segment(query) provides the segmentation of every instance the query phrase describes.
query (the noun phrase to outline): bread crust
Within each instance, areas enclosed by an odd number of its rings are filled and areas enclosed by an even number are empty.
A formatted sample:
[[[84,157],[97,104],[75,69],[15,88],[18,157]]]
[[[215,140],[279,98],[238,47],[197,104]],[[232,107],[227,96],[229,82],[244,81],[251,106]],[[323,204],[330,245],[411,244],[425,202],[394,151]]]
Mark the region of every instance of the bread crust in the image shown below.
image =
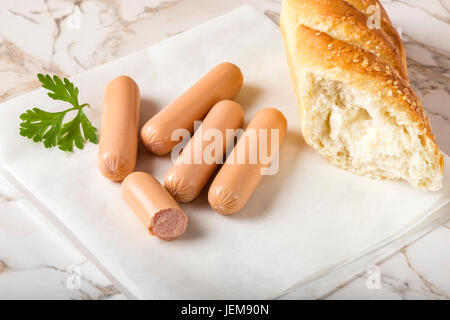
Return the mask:
[[[406,62],[399,54],[400,50],[391,40],[384,28],[378,29],[370,29],[367,25],[368,18],[365,12],[360,11],[348,2],[352,2],[362,8],[364,7],[361,1],[327,0],[288,0],[283,3],[284,18],[290,21],[290,26],[300,24],[315,30],[326,33],[335,38],[346,42],[371,52],[380,58],[392,67],[403,79],[408,79],[406,67]],[[388,20],[384,19],[382,25],[393,34],[397,33]]]
[[[366,14],[368,17],[368,10],[370,6],[378,6],[380,9],[381,27],[388,37],[395,48],[395,52],[399,55],[403,65],[404,69],[407,70],[406,52],[400,37],[398,33],[395,28],[394,28],[390,19],[381,3],[377,0],[346,0],[346,2],[354,7],[361,12]]]
[[[348,10],[363,14],[359,11],[376,2],[382,8],[378,1],[372,0],[365,1],[361,0],[284,0],[280,22],[281,31],[283,36],[289,66],[300,108],[301,119],[309,106],[303,104],[298,91],[302,80],[308,70],[318,70],[324,72],[354,88],[379,97],[397,110],[406,112],[426,139],[426,143],[431,145],[435,154],[435,158],[443,173],[443,159],[431,129],[430,121],[426,114],[421,102],[413,90],[409,81],[396,61],[401,61],[401,65],[405,65],[404,70],[406,74],[406,60],[404,56],[404,48],[398,35],[382,9],[383,31],[392,46],[397,48],[397,60],[385,57],[384,52],[391,54],[390,47],[387,43],[381,50],[374,52],[371,48],[353,43],[361,36],[361,31],[365,35],[371,33],[378,39],[383,39],[377,31],[370,29],[358,22],[355,28],[346,19],[340,22],[339,16]],[[326,33],[310,27],[322,23],[314,20],[332,21],[340,32]],[[351,15],[358,21],[362,17],[356,13]],[[358,36],[347,36],[347,32]],[[336,26],[344,23],[344,27]],[[334,36],[339,33],[338,39]]]

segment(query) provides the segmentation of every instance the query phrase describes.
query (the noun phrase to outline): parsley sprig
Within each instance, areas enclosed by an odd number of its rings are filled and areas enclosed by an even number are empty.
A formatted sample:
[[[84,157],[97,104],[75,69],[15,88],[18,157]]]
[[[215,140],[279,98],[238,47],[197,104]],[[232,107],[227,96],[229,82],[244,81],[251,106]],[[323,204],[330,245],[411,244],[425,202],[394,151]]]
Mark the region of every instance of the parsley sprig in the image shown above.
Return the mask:
[[[82,110],[85,106],[90,107],[87,103],[80,105],[78,101],[79,89],[71,82],[65,78],[62,80],[57,76],[38,74],[38,78],[44,88],[49,89],[48,96],[55,100],[65,101],[70,103],[72,107],[60,112],[48,112],[38,108],[33,108],[28,110],[20,115],[21,122],[20,125],[20,135],[27,137],[36,142],[43,141],[44,146],[47,148],[58,146],[58,148],[64,151],[73,151],[73,145],[82,150],[87,140],[97,145],[98,141],[97,129],[91,123],[85,114]],[[76,111],[75,117],[71,120],[63,124],[64,117],[71,111]]]

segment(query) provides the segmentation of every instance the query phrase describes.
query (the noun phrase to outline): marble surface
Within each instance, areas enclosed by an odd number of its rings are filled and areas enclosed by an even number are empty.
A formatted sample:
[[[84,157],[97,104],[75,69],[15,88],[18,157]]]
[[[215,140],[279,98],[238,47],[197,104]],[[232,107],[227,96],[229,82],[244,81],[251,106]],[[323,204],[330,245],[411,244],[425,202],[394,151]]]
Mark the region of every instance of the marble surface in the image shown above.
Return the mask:
[[[275,23],[279,21],[280,0],[188,0],[150,1],[139,0],[117,1],[65,1],[57,0],[16,1],[2,0],[0,4],[0,101],[5,101],[39,86],[36,77],[36,72],[51,73],[69,76],[94,67],[186,30],[200,23],[244,4],[249,4],[261,11]],[[23,298],[66,299],[122,299],[127,298],[108,281],[102,273],[63,237],[27,207],[7,184],[0,183],[0,299]],[[428,112],[439,145],[445,153],[450,154],[450,41],[450,0],[394,0],[383,2],[395,25],[401,33],[407,52],[410,77]],[[363,274],[321,298],[332,299],[450,299],[450,221],[379,264],[381,276],[379,289],[368,289],[368,274]]]

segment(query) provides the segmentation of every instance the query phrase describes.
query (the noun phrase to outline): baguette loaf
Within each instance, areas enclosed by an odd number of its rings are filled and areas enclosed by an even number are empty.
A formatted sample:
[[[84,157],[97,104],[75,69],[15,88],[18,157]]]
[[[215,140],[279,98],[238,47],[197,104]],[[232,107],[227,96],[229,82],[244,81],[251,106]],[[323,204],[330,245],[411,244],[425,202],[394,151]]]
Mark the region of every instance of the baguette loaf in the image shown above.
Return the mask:
[[[405,180],[417,188],[435,191],[442,187],[443,171],[443,158],[432,133],[429,120],[420,101],[412,89],[407,75],[405,51],[402,43],[380,3],[376,0],[284,0],[282,5],[281,26],[288,62],[299,105],[301,127],[305,141],[335,165],[360,175],[378,179]],[[380,29],[372,29],[367,26],[369,4],[379,6],[381,19]]]

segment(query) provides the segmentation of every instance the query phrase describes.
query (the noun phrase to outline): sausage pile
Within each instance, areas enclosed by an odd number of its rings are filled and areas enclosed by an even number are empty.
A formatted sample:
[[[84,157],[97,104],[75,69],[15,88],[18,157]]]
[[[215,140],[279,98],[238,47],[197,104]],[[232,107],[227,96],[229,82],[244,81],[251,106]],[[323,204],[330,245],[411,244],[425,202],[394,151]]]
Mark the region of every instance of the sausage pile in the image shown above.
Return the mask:
[[[164,180],[164,186],[149,173],[133,172],[137,158],[140,103],[139,86],[128,76],[119,76],[106,85],[98,157],[98,166],[101,173],[107,178],[116,182],[123,181],[121,189],[124,200],[152,234],[164,240],[174,240],[183,234],[187,227],[188,218],[177,202],[190,202],[198,196],[207,184],[219,165],[225,161],[211,184],[208,194],[208,202],[214,210],[222,214],[233,214],[239,212],[249,200],[264,175],[271,170],[272,164],[286,133],[287,121],[281,112],[272,108],[260,109],[250,121],[245,131],[242,130],[244,114],[240,105],[232,100],[239,92],[243,83],[243,77],[240,69],[232,63],[221,63],[215,67],[178,98],[146,122],[141,131],[141,138],[146,148],[155,155],[162,155],[172,152],[173,165],[167,173]],[[184,138],[193,134],[195,129],[195,133],[183,148]],[[182,151],[177,154],[176,149],[182,146]]]

